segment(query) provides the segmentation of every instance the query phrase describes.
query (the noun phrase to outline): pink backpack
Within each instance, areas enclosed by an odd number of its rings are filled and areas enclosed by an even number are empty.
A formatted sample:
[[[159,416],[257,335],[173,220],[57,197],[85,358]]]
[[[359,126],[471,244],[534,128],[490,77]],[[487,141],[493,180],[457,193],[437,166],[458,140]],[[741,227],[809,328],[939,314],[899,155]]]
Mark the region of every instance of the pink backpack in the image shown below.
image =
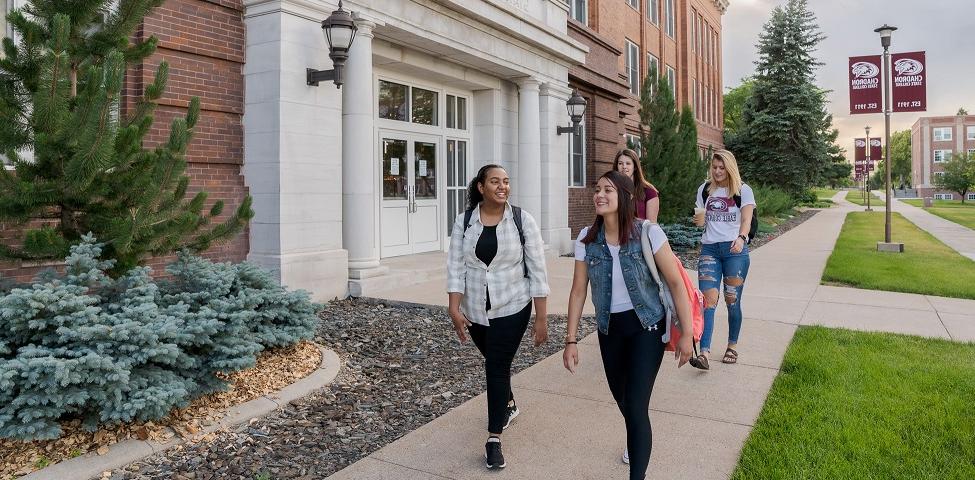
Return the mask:
[[[654,223],[649,221],[644,221],[642,229],[641,241],[643,254],[651,274],[658,286],[660,298],[665,310],[666,330],[662,340],[666,343],[665,350],[674,351],[682,334],[677,313],[675,300],[666,281],[661,278],[653,254],[653,249],[650,239],[650,230]],[[680,259],[674,254],[673,259],[680,274],[686,290],[691,309],[695,355],[697,354],[696,343],[700,340],[703,330],[704,295],[692,282]]]

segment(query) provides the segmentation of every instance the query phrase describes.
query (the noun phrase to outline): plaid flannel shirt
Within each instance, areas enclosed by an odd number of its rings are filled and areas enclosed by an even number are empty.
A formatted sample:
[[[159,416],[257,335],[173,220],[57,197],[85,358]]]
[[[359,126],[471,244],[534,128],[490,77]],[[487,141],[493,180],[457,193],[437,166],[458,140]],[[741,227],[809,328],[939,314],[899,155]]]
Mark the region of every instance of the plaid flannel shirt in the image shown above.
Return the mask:
[[[525,278],[522,263],[522,248],[510,205],[506,205],[502,219],[497,228],[498,251],[490,266],[485,265],[475,254],[475,248],[483,229],[479,216],[479,207],[473,211],[470,221],[470,226],[465,235],[464,212],[457,215],[453,226],[447,263],[447,293],[463,293],[461,310],[471,322],[488,326],[490,318],[497,318],[515,314],[525,307],[532,298],[548,296],[550,292],[547,277],[545,260],[540,230],[532,216],[522,209],[523,229],[525,240],[524,252],[530,277]],[[486,311],[486,299],[489,290],[491,299],[491,311]]]

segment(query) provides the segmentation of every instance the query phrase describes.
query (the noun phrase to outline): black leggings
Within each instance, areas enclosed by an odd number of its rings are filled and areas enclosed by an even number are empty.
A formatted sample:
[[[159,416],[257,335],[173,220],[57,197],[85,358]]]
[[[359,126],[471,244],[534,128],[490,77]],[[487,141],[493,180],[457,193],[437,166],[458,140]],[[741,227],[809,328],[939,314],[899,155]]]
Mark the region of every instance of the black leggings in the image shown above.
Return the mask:
[[[511,365],[528,325],[532,310],[532,305],[530,301],[521,311],[515,314],[489,320],[490,327],[472,323],[468,328],[472,340],[485,359],[488,413],[488,433],[501,434],[506,421],[508,401],[514,399],[511,389]]]
[[[600,350],[609,387],[625,421],[630,465],[630,480],[644,480],[649,461],[652,444],[652,435],[648,407],[653,385],[663,359],[664,345],[661,340],[665,326],[663,322],[658,322],[651,331],[644,328],[634,310],[611,314],[607,335],[599,334]]]

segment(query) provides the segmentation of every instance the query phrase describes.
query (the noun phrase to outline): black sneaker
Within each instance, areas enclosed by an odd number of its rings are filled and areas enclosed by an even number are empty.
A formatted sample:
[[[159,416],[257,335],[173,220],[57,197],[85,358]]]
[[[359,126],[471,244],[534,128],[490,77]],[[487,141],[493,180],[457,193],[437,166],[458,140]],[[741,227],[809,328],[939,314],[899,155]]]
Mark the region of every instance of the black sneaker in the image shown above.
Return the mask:
[[[502,449],[500,439],[496,437],[490,437],[485,445],[486,451],[485,455],[486,457],[486,466],[489,470],[494,468],[501,469],[505,468],[506,464],[502,453]]]
[[[513,419],[519,415],[520,411],[515,403],[512,403],[507,406],[507,419],[503,429],[507,429],[510,425]]]

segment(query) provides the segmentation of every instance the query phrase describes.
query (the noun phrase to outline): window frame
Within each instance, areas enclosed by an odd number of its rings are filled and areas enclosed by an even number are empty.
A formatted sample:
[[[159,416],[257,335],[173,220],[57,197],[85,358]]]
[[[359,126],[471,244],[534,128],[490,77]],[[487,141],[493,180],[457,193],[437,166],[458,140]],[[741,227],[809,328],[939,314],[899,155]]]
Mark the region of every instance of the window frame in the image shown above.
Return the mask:
[[[674,68],[669,65],[666,65],[666,72],[668,83],[675,100],[675,105],[677,96],[676,91],[676,72]]]
[[[574,149],[575,145],[576,135],[572,136],[569,142],[568,177],[568,188],[586,188],[586,169],[587,163],[586,156],[587,150],[586,139],[586,122],[584,117],[580,125],[580,133],[577,137],[581,137],[581,162],[580,166],[581,170],[581,183],[576,185],[573,181],[575,171],[574,162],[576,153]]]
[[[954,200],[954,196],[953,193],[937,193],[935,194],[934,195],[934,199],[937,200]],[[943,172],[939,172],[937,173],[942,173],[943,175]]]
[[[650,22],[654,25],[659,26],[660,19],[659,18],[659,0],[647,0],[647,15]]]
[[[974,193],[971,192],[966,194],[966,200],[975,200],[975,193]]]
[[[676,29],[676,20],[675,18],[676,14],[674,0],[664,0],[665,32],[671,39],[675,39]]]
[[[588,26],[588,6],[589,0],[570,0],[570,18],[574,19],[584,25]],[[582,14],[582,20],[579,19],[577,15],[579,13],[577,10],[579,4],[581,4],[583,9]]]
[[[638,156],[642,157],[642,148],[641,137],[638,135],[632,134],[628,132],[624,132],[624,142],[626,148],[630,148],[630,144],[631,140],[633,141],[635,146],[634,151],[637,151]]]
[[[627,76],[631,94],[639,96],[640,94],[640,50],[639,45],[629,39],[625,39],[626,54],[625,61],[625,67],[627,72]],[[635,66],[630,63],[634,60],[637,62]]]
[[[953,150],[947,149],[934,149],[932,156],[932,163],[944,163],[948,161],[948,157],[953,154]],[[938,160],[938,155],[940,151],[941,155],[941,160]]]
[[[630,7],[638,11],[640,10],[640,6],[641,0],[625,0],[626,4]]]
[[[932,135],[933,141],[952,141],[953,137],[953,127],[932,127]],[[942,138],[937,138],[939,137],[938,133],[947,131],[947,137],[942,136]]]
[[[971,140],[975,141],[975,125],[970,125],[966,126],[966,140]]]

